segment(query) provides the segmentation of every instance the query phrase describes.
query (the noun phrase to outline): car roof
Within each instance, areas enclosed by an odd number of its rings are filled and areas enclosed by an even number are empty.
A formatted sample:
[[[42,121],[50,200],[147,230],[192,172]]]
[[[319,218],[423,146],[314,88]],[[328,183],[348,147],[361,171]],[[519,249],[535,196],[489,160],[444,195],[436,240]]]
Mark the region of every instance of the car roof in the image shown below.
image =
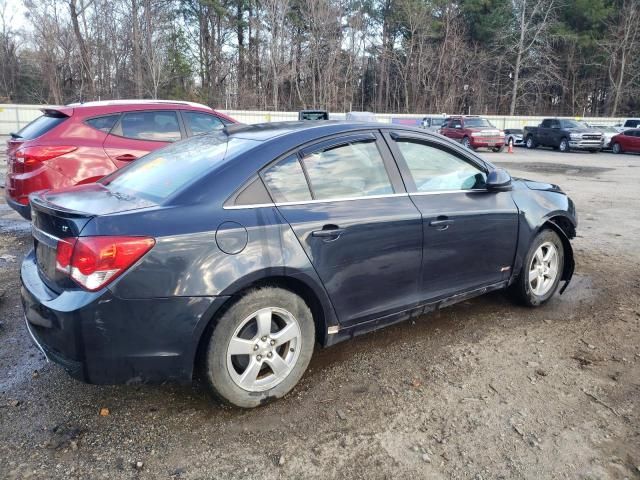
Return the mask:
[[[61,106],[49,106],[42,109],[43,112],[58,112],[69,117],[77,113],[82,116],[101,115],[105,115],[127,111],[145,110],[158,110],[170,108],[177,109],[186,109],[210,112],[214,112],[219,115],[223,115],[207,106],[193,102],[165,100],[108,100],[104,101],[95,101],[80,103],[73,103]]]
[[[148,100],[142,99],[126,99],[122,100],[114,100],[96,101],[69,103],[67,106],[76,108],[81,107],[92,107],[115,106],[144,105],[171,104],[184,105],[203,108],[210,109],[208,106],[195,102],[171,100],[149,99]]]
[[[294,121],[274,122],[255,124],[239,124],[225,127],[224,132],[231,137],[260,141],[266,141],[289,134],[307,132],[319,137],[332,134],[367,129],[378,129],[392,126],[379,123],[371,122],[346,121],[334,120],[318,120],[316,121]],[[393,125],[393,128],[400,128],[400,125]]]

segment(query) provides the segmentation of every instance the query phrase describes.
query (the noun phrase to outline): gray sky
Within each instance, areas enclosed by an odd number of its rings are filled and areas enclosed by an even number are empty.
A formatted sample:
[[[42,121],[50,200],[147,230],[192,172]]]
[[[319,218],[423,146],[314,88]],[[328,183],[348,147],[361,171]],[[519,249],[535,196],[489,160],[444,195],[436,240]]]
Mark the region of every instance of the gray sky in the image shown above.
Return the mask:
[[[25,28],[28,23],[25,14],[27,10],[21,0],[0,0],[0,13],[4,10],[6,18],[5,19],[6,23],[14,30]]]

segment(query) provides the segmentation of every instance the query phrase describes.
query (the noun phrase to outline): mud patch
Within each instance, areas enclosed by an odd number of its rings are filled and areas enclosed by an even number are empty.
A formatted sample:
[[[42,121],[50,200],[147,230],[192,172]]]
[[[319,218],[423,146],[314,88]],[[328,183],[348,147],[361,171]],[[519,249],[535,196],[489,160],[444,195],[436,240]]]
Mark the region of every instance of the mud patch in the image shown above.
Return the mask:
[[[492,162],[503,168],[524,171],[528,171],[538,173],[561,174],[583,176],[594,176],[605,172],[615,170],[612,168],[586,166],[578,166],[566,164],[562,164],[541,162]]]

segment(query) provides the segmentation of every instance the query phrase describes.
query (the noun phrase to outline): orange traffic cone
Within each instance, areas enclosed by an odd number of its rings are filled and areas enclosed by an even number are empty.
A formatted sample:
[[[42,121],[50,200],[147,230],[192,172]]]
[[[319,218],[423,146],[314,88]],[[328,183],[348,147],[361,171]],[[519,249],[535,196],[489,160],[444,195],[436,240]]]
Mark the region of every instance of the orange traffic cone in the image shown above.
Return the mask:
[[[510,140],[508,143],[508,153],[513,153],[513,144]]]

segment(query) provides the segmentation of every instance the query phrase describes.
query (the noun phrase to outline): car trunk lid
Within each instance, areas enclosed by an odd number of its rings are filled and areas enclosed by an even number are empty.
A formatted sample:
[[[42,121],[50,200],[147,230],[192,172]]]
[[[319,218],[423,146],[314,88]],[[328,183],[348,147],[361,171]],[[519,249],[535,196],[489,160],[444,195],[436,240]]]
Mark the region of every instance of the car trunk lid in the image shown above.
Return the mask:
[[[157,205],[152,202],[134,197],[130,197],[112,193],[100,184],[90,184],[51,192],[39,192],[31,195],[30,200],[32,220],[32,231],[36,261],[41,278],[52,290],[59,293],[64,289],[77,287],[67,274],[58,270],[55,265],[59,240],[80,237],[85,226],[96,216],[152,206]]]

